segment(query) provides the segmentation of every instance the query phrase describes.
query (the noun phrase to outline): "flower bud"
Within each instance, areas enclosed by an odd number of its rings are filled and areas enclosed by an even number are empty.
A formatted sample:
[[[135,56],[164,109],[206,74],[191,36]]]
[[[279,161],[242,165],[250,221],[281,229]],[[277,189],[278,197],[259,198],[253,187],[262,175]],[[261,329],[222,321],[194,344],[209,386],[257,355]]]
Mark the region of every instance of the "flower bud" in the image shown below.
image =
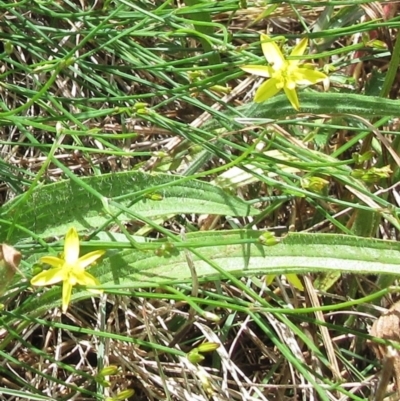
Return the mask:
[[[214,351],[219,348],[220,344],[215,342],[207,342],[202,344],[197,347],[198,352],[205,353]]]
[[[133,389],[127,389],[120,392],[115,396],[106,398],[106,401],[122,401],[133,396],[135,392]]]
[[[301,182],[301,187],[315,193],[321,194],[329,184],[329,181],[326,180],[320,177],[311,177],[307,178],[304,178]]]
[[[4,45],[4,48],[7,55],[11,55],[12,54],[14,50],[14,46],[13,45],[10,41],[6,41]]]
[[[211,312],[205,311],[204,311],[202,315],[206,320],[217,323],[222,319],[217,315]]]
[[[197,364],[201,362],[205,359],[205,357],[199,353],[197,349],[193,349],[195,350],[190,351],[186,356],[189,361],[194,364]]]
[[[271,246],[276,245],[279,243],[279,239],[276,237],[274,233],[266,231],[261,235],[258,238],[261,243],[266,246]]]
[[[106,367],[102,368],[98,374],[100,376],[104,376],[115,375],[119,373],[119,368],[115,365],[110,365]]]

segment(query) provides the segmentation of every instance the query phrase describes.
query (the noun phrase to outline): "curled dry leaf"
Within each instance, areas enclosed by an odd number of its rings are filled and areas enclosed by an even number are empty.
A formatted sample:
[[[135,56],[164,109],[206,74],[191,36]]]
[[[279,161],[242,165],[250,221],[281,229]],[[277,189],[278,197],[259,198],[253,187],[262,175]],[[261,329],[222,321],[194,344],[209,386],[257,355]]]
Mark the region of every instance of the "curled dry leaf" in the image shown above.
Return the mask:
[[[367,343],[374,351],[378,359],[382,361],[383,367],[380,382],[377,389],[374,400],[377,401],[381,401],[385,397],[387,385],[394,374],[399,400],[400,398],[400,352],[389,345],[379,344],[371,341]],[[396,302],[391,308],[375,321],[370,331],[370,335],[386,340],[400,342],[400,302]]]
[[[6,291],[7,287],[11,281],[16,271],[19,271],[18,267],[20,263],[21,259],[21,253],[17,251],[14,247],[3,243],[4,244],[0,244],[0,295]]]

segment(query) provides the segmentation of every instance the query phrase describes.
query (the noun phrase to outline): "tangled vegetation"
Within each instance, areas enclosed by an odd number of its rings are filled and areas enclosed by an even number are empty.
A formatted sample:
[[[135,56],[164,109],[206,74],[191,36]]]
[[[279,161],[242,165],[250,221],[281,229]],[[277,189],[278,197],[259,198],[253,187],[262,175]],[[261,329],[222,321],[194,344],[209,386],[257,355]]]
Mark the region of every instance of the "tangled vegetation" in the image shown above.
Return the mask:
[[[0,140],[0,400],[77,400],[184,401],[399,400],[400,389],[398,296],[400,207],[399,188],[400,145],[398,83],[400,52],[398,5],[397,1],[342,0],[315,1],[177,0],[0,0],[1,21]]]

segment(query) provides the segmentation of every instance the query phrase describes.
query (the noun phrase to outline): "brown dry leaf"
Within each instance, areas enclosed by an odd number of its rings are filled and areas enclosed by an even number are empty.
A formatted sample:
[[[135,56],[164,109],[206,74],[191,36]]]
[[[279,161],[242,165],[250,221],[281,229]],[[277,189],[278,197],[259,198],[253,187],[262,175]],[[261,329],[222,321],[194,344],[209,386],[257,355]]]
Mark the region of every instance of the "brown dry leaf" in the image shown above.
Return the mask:
[[[6,291],[8,285],[11,281],[16,271],[19,271],[18,267],[20,263],[21,259],[21,253],[11,246],[3,243],[4,244],[0,244],[0,296]]]
[[[380,382],[377,389],[374,400],[377,401],[381,401],[385,397],[387,385],[394,373],[399,400],[400,398],[400,352],[389,345],[378,344],[371,341],[369,344],[377,356],[382,361],[383,367]],[[371,329],[370,333],[372,336],[391,341],[400,342],[400,301],[391,306],[391,308],[375,321]]]

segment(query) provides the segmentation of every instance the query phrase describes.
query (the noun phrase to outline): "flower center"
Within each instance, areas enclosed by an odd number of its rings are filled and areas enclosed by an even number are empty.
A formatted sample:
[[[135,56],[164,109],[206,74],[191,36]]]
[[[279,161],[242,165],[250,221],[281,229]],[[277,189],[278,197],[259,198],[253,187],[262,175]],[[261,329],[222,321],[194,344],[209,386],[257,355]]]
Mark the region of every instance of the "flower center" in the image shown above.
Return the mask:
[[[76,265],[65,263],[63,267],[63,268],[65,271],[65,280],[69,282],[72,286],[75,286],[77,283],[77,277],[81,271],[82,269]]]
[[[286,69],[282,68],[282,69],[275,71],[270,77],[276,80],[276,87],[279,89],[281,89],[285,87],[286,86],[287,74]]]

